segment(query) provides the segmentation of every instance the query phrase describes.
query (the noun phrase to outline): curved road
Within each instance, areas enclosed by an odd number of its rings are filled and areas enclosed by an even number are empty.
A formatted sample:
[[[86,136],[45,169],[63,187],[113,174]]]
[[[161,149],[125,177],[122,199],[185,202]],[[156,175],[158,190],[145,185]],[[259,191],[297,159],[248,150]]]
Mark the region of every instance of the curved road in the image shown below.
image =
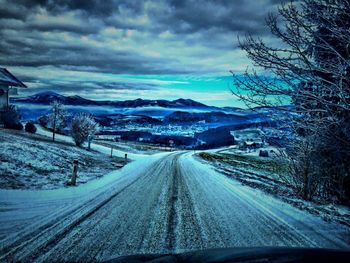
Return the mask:
[[[190,250],[223,247],[281,246],[344,248],[349,246],[349,229],[334,223],[327,223],[318,218],[298,210],[258,191],[241,185],[237,182],[213,171],[205,165],[195,160],[190,152],[174,152],[137,169],[137,175],[120,183],[120,187],[96,197],[94,201],[72,211],[68,214],[57,218],[57,220],[3,250],[3,258],[38,262],[58,260],[89,261],[108,259],[115,256],[142,253],[156,253],[179,252]]]

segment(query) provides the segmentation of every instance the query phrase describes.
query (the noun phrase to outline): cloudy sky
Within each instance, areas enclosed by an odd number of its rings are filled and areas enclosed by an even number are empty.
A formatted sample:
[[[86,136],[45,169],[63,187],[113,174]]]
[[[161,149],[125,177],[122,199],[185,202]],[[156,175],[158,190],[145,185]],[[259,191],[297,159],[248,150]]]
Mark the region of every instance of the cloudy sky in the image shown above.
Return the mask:
[[[101,1],[93,0],[0,0],[0,66],[7,68],[28,85],[29,89],[21,93],[25,95],[45,90],[53,90],[65,94],[77,94],[88,98],[119,100],[141,98],[164,99],[191,98],[212,105],[238,105],[236,99],[228,93],[231,82],[229,70],[241,73],[250,63],[237,46],[237,36],[243,36],[249,33],[269,40],[269,33],[265,25],[265,18],[268,12],[275,10],[280,1],[276,0],[147,0],[105,0]]]

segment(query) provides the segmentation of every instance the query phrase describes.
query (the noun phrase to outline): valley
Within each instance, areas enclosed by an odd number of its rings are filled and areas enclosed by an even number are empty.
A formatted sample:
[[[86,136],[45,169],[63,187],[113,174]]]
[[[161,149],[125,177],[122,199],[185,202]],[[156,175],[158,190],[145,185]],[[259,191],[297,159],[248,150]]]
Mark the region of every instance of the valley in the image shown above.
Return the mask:
[[[261,130],[264,136],[282,141],[285,134],[279,128],[288,117],[285,113],[286,108],[266,108],[244,109],[225,107],[221,108],[207,105],[188,99],[179,99],[171,101],[163,100],[145,100],[139,99],[127,101],[100,101],[88,100],[78,96],[65,96],[52,92],[43,92],[27,97],[13,98],[13,102],[20,110],[23,120],[32,120],[46,127],[45,116],[50,112],[50,103],[57,101],[62,102],[68,113],[68,124],[70,120],[69,115],[79,112],[83,112],[93,115],[96,122],[100,125],[101,129],[98,136],[115,140],[123,140],[137,142],[152,143],[186,149],[201,149],[232,145],[234,141],[232,131],[250,128]],[[62,133],[66,135],[69,131],[62,129]]]

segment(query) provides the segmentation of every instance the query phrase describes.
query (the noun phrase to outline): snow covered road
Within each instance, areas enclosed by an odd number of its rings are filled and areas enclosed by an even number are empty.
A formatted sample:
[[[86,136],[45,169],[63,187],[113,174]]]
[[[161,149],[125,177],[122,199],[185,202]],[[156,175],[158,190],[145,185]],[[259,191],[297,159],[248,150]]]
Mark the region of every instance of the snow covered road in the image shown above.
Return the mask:
[[[168,154],[163,154],[139,166],[135,166],[108,187],[99,191],[92,200],[87,198],[73,209],[56,212],[55,218],[31,233],[23,236],[13,243],[9,242],[1,246],[2,259],[12,259],[37,262],[71,260],[75,261],[102,260],[117,256],[144,253],[157,253],[180,252],[189,250],[224,247],[280,246],[346,248],[350,246],[349,229],[339,224],[328,223],[316,217],[296,209],[278,200],[259,191],[245,186],[214,171],[196,160],[190,152],[175,152]]]

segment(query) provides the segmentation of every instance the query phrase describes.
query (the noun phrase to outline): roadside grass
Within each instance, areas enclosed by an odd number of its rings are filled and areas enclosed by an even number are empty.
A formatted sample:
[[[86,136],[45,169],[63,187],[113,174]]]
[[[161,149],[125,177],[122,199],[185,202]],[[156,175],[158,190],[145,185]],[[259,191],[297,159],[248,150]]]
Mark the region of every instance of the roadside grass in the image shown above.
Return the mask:
[[[211,165],[219,172],[242,183],[244,185],[261,190],[266,193],[270,194],[300,209],[320,217],[326,221],[336,221],[349,227],[350,227],[350,208],[339,205],[319,202],[317,200],[311,201],[304,201],[296,194],[293,186],[288,184],[284,178],[289,175],[287,165],[280,160],[247,155],[220,153],[215,153],[201,152],[196,155],[203,161]]]
[[[238,168],[255,171],[272,174],[271,173],[278,175],[287,172],[287,166],[281,162],[275,159],[258,157],[255,156],[223,153],[216,154],[210,153],[202,152],[198,154],[202,159],[213,162],[217,162],[225,164],[235,168]]]

